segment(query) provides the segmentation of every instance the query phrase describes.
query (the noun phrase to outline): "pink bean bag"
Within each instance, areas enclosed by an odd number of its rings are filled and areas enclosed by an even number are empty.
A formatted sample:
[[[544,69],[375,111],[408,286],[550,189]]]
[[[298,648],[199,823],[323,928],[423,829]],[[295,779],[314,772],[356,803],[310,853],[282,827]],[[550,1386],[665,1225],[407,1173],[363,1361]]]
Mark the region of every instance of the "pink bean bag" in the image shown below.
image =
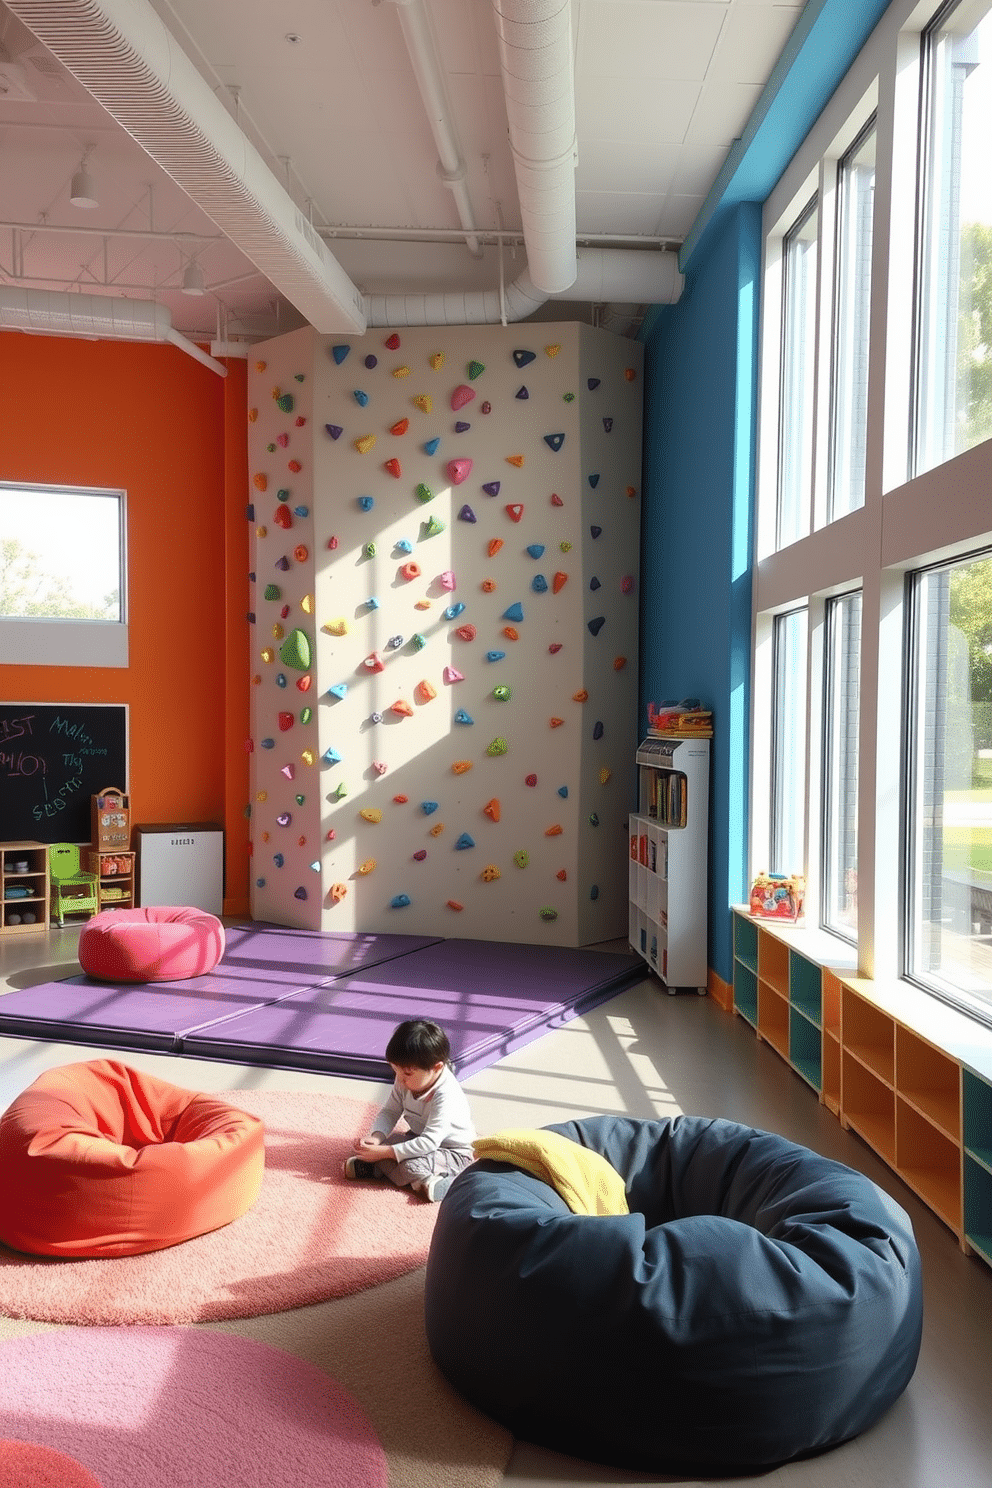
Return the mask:
[[[225,933],[221,921],[211,914],[192,907],[147,907],[102,911],[88,921],[81,934],[78,953],[83,972],[97,980],[136,983],[179,980],[211,972],[221,959],[225,948]]]

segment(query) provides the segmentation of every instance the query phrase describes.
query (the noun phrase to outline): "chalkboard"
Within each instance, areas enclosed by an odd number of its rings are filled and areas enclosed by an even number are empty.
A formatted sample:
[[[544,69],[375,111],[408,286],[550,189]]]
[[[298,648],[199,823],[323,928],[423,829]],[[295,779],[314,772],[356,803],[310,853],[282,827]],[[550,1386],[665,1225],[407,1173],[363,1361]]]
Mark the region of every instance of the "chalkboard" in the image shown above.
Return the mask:
[[[0,841],[35,840],[43,842],[89,842],[91,833],[90,797],[109,785],[127,791],[127,709],[125,705],[0,703]]]

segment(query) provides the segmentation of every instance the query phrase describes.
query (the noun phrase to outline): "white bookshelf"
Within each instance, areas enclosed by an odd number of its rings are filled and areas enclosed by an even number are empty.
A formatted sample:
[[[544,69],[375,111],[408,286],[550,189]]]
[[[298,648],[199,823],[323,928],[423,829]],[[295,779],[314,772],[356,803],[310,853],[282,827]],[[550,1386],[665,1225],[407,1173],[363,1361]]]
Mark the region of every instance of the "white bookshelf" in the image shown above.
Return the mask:
[[[635,755],[638,773],[638,811],[629,817],[629,941],[671,992],[690,988],[704,994],[707,986],[707,850],[710,739],[651,736],[642,741]]]

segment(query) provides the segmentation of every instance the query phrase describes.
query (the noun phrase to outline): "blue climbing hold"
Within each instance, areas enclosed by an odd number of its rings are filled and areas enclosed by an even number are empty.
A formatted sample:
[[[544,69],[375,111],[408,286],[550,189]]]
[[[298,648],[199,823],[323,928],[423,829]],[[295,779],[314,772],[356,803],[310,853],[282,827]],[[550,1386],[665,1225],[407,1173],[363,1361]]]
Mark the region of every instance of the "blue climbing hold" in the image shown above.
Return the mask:
[[[367,495],[362,495],[357,498],[357,503],[360,509],[366,512],[370,511],[374,506],[374,497]]]
[[[423,446],[424,452],[429,456],[433,456],[439,448],[441,442],[440,437],[434,437],[426,442]]]
[[[590,888],[590,895],[589,893],[590,900],[594,901],[598,900],[599,894],[599,886],[594,884]]]
[[[332,356],[336,364],[341,365],[350,352],[351,348],[350,344],[339,344],[332,347]]]
[[[340,700],[346,696],[348,689],[348,684],[344,683],[331,685],[327,690],[327,694]]]
[[[544,436],[544,441],[553,452],[558,452],[562,448],[565,438],[565,432],[549,434]]]
[[[592,635],[596,636],[602,628],[605,623],[605,617],[597,617],[587,622],[587,627]]]
[[[455,850],[463,850],[475,847],[475,842],[471,835],[466,832],[461,834],[455,843]]]
[[[541,574],[536,574],[532,580],[531,587],[534,592],[542,593],[547,591],[548,585],[545,576]]]
[[[597,721],[594,726],[593,731],[593,739],[598,740],[602,738],[604,733],[604,726],[602,721]]]
[[[390,907],[399,908],[410,906],[411,901],[410,897],[405,892],[394,896],[390,902]]]
[[[600,580],[594,575],[590,581],[590,590],[594,591],[599,589],[601,586]]]
[[[369,610],[377,610],[379,607],[379,601],[377,597],[371,596],[366,601],[366,605]]]
[[[505,659],[506,654],[505,651],[499,650],[491,650],[486,653],[486,660],[491,663],[492,663]]]
[[[369,396],[364,390],[356,389],[353,393],[354,399],[360,406],[365,407],[369,401]]]
[[[535,560],[541,557],[545,551],[545,545],[535,543],[527,546],[526,551]]]
[[[285,674],[279,673],[276,677],[276,683],[278,687],[283,688],[287,687],[287,680]]]
[[[321,757],[324,763],[333,764],[341,762],[341,755],[332,747],[328,747]]]
[[[444,618],[448,620],[452,620],[465,610],[465,604],[459,601],[445,608],[444,614]]]
[[[600,477],[598,473],[590,474],[588,478],[590,487],[594,489],[598,486]]]
[[[246,508],[246,519],[250,522],[254,522],[255,518],[255,510],[253,504],[249,504]]]
[[[473,718],[463,709],[458,709],[454,715],[454,722],[461,725],[470,725],[474,724]]]
[[[274,744],[275,742],[273,738],[264,738],[260,740],[260,746],[265,749],[270,749],[274,748]]]
[[[278,853],[274,855],[273,860],[275,866],[281,868],[284,864],[285,859],[282,853]]]
[[[594,390],[600,385],[601,380],[598,378],[589,378],[587,381],[587,386],[590,392]]]
[[[524,614],[522,606],[518,601],[503,612],[502,618],[511,622],[521,622],[524,618]]]
[[[425,815],[432,815],[438,808],[439,803],[436,801],[421,801],[421,808]]]
[[[300,518],[305,518],[309,516],[309,507],[301,505],[294,508],[294,514]]]
[[[567,799],[569,793],[569,789],[567,785],[564,785],[558,788],[557,793],[562,799]]]
[[[514,362],[518,369],[523,367],[531,362],[535,359],[536,355],[533,351],[521,349],[517,349],[512,352]]]
[[[413,549],[413,544],[408,539],[402,538],[395,541],[394,548],[398,551],[407,554],[412,553]]]

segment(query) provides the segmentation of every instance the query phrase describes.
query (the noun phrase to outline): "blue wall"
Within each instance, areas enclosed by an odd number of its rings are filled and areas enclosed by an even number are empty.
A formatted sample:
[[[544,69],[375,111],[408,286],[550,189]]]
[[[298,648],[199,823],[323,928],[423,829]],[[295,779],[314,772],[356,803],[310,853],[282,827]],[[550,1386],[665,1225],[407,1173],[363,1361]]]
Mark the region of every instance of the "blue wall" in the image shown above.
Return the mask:
[[[761,205],[745,203],[725,213],[690,267],[681,299],[657,318],[646,340],[644,478],[645,501],[642,538],[641,631],[641,719],[646,724],[646,702],[697,696],[714,709],[715,735],[711,748],[709,875],[710,924],[708,954],[710,967],[727,982],[732,978],[731,904],[745,899],[750,693],[752,532],[761,229]]]

